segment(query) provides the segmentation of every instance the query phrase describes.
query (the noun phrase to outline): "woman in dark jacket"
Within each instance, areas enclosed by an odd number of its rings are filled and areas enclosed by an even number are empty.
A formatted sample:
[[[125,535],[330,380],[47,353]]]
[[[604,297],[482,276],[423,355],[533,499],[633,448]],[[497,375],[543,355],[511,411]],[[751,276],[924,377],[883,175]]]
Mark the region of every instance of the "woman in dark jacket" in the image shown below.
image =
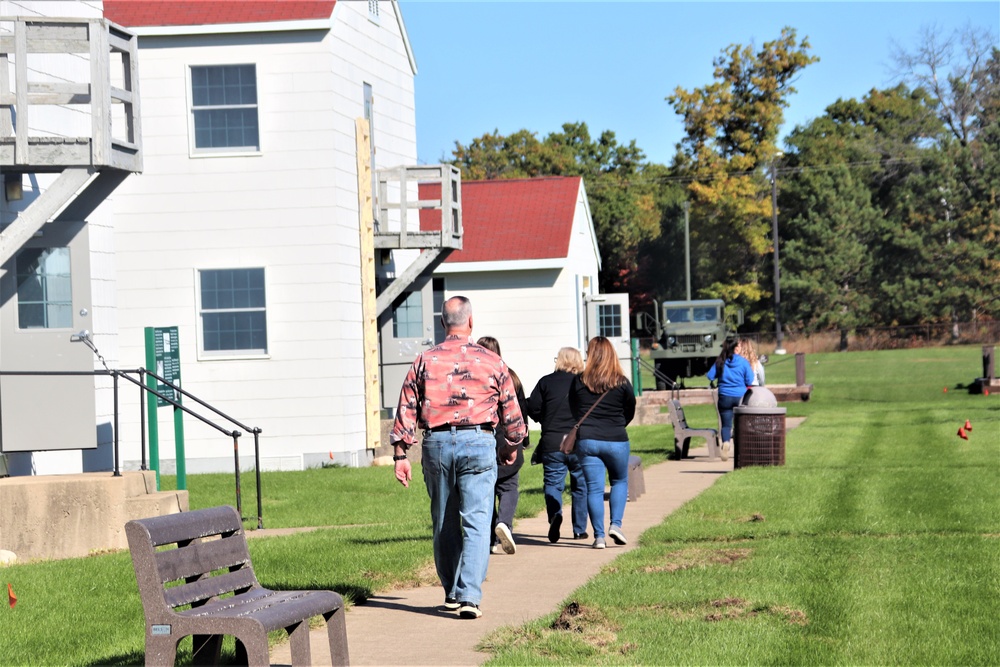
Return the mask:
[[[511,531],[519,498],[519,472],[524,462],[523,448],[530,446],[527,436],[518,446],[515,463],[509,465],[502,463],[499,454],[500,447],[506,444],[504,428],[498,427],[495,432],[498,454],[498,471],[494,490],[495,502],[492,522],[491,553],[496,554],[502,552],[509,554],[516,554],[516,546]],[[516,373],[508,365],[507,369],[515,388],[516,396],[522,415],[526,414],[526,400],[522,384]],[[494,337],[482,337],[476,343],[501,356],[500,345]]]
[[[590,340],[587,352],[588,359],[583,373],[573,381],[570,393],[570,406],[576,420],[584,418],[577,435],[576,452],[581,461],[588,489],[588,509],[595,536],[594,549],[605,549],[604,502],[605,472],[610,480],[610,526],[607,533],[616,544],[623,545],[628,542],[621,529],[628,492],[628,463],[630,448],[626,426],[634,417],[636,402],[632,386],[623,372],[614,346],[606,337],[599,336]]]
[[[541,425],[541,437],[537,446],[543,469],[543,489],[549,525],[548,538],[550,542],[558,542],[563,518],[562,507],[567,473],[569,473],[572,502],[573,539],[586,539],[587,513],[586,485],[578,458],[575,453],[567,455],[560,452],[559,447],[562,438],[575,424],[569,405],[569,389],[574,378],[583,371],[584,365],[580,351],[571,347],[563,347],[557,354],[554,372],[540,378],[527,401],[527,415]]]

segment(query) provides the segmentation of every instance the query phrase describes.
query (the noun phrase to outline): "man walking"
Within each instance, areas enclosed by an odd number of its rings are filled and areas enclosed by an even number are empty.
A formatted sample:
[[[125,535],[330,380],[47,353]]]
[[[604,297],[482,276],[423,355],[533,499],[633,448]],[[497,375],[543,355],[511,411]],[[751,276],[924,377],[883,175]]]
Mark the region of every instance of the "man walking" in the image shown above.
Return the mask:
[[[394,445],[395,478],[407,488],[413,474],[405,451],[414,443],[417,429],[423,429],[422,464],[424,479],[431,502],[434,555],[437,572],[445,593],[445,608],[458,611],[461,618],[481,618],[482,585],[488,566],[494,486],[497,476],[497,453],[494,429],[505,428],[508,446],[501,448],[500,457],[512,465],[517,455],[517,445],[528,434],[517,400],[514,386],[502,358],[472,341],[472,305],[466,297],[456,295],[444,303],[441,317],[446,333],[445,341],[418,355],[403,382],[390,442]]]

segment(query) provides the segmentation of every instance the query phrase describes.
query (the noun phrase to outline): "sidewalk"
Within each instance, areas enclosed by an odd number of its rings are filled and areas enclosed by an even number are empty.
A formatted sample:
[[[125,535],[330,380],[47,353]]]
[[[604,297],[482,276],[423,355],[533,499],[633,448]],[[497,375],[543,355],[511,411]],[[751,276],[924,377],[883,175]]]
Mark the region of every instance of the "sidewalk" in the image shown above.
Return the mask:
[[[361,666],[420,665],[479,665],[491,656],[474,648],[487,635],[500,626],[515,625],[555,612],[564,600],[619,555],[636,546],[643,531],[662,522],[665,517],[704,490],[733,467],[732,460],[709,462],[706,448],[691,450],[692,459],[663,462],[644,470],[646,492],[636,501],[627,503],[622,528],[630,544],[617,547],[609,538],[607,550],[590,549],[594,537],[584,540],[562,539],[554,545],[547,540],[548,526],[544,511],[537,517],[517,520],[513,530],[517,554],[491,556],[482,605],[483,617],[468,621],[442,609],[443,592],[439,585],[393,591],[370,598],[365,604],[352,607],[346,617],[351,665]],[[311,632],[312,660],[315,665],[330,665],[325,628]],[[290,648],[287,642],[272,649],[271,660],[274,665],[290,665]],[[568,518],[563,527],[563,535],[572,534]]]

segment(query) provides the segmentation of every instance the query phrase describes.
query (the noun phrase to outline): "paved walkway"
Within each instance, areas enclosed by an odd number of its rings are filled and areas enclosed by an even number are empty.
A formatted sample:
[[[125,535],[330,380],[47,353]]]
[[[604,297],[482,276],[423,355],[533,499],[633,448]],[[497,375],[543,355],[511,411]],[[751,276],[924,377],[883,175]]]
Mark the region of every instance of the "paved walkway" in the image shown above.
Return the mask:
[[[591,550],[592,540],[562,539],[554,545],[547,540],[548,526],[544,511],[535,518],[517,520],[513,532],[517,547],[516,555],[492,555],[482,603],[483,618],[468,621],[442,609],[443,591],[437,586],[398,590],[374,596],[364,604],[351,607],[346,616],[351,664],[356,666],[439,665],[479,665],[491,656],[474,648],[488,633],[504,625],[516,625],[555,612],[566,598],[620,554],[636,546],[643,531],[662,522],[665,517],[704,490],[733,467],[732,460],[709,462],[706,448],[691,450],[692,459],[660,463],[644,470],[646,492],[636,501],[627,504],[622,528],[630,544],[617,547],[609,538],[607,550]],[[330,664],[325,628],[311,632],[313,664]],[[287,642],[272,649],[272,664],[290,664],[290,649]],[[562,533],[572,533],[568,517]]]

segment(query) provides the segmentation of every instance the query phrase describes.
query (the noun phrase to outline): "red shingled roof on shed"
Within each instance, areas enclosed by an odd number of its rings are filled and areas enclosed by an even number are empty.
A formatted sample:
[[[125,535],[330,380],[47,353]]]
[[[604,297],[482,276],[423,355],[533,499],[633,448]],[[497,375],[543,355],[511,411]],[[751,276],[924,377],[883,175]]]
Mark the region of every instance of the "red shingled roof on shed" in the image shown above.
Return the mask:
[[[214,25],[219,24],[259,23],[283,21],[326,19],[331,17],[336,0],[104,0],[104,14],[107,19],[125,27]]]
[[[581,181],[580,177],[543,177],[545,178],[478,181],[463,181],[462,186],[463,230],[463,250],[452,252],[445,263],[565,258],[567,254]],[[421,210],[421,230],[440,229],[440,213],[432,210]],[[435,184],[421,184],[420,199],[432,199],[439,196],[440,188]]]

